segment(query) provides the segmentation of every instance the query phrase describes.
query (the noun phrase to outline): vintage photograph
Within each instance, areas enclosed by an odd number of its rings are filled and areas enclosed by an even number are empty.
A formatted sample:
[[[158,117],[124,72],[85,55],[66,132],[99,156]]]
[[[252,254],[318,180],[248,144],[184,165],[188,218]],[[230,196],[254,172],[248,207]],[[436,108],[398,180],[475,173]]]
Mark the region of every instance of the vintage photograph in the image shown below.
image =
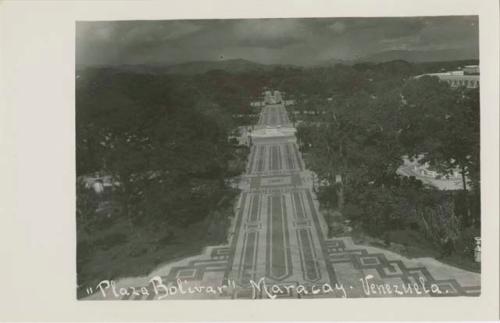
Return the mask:
[[[281,299],[403,297],[472,297],[481,295],[481,228],[479,16],[427,16],[423,17],[364,17],[168,20],[77,21],[75,78],[77,285],[77,300]]]

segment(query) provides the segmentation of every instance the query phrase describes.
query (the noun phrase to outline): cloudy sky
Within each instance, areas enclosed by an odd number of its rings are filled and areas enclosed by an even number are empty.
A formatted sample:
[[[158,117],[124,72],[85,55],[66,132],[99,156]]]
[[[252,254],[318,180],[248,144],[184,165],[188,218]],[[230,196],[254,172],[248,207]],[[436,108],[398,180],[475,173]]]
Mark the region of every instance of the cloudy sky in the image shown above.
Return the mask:
[[[467,56],[471,55],[477,57],[478,47],[478,17],[456,17],[397,18],[327,18],[283,19],[219,20],[138,21],[88,22],[78,22],[76,32],[76,54],[77,64],[91,65],[138,64],[175,64],[189,61],[214,60],[240,58],[266,64],[280,63],[302,65],[313,65],[332,59],[353,59],[387,50],[431,50],[452,49]]]

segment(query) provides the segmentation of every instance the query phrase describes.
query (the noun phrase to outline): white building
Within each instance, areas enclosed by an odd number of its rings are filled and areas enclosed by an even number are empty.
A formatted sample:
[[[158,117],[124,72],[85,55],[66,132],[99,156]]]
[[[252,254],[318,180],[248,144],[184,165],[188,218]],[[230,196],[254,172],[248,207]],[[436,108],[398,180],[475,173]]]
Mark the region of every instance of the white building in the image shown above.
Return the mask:
[[[277,104],[282,103],[282,95],[280,91],[276,90],[274,92],[270,90],[266,90],[263,94],[264,94],[264,103],[267,104]]]
[[[461,87],[462,86],[468,88],[478,88],[480,80],[479,69],[479,65],[468,65],[461,70],[436,73],[432,73],[420,75],[415,78],[418,78],[426,75],[430,76],[434,76],[438,77],[441,81],[445,81],[453,88]]]
[[[465,75],[479,75],[480,73],[479,65],[466,65],[468,66],[464,66],[463,70]]]

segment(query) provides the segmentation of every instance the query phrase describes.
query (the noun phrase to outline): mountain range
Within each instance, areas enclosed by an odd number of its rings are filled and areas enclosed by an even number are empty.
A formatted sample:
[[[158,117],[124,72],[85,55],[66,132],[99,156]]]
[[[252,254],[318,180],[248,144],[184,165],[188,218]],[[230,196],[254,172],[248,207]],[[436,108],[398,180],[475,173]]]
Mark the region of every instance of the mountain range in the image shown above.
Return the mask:
[[[288,66],[286,65],[274,64],[270,65],[262,64],[243,59],[227,59],[229,60],[211,61],[194,61],[172,65],[152,64],[123,65],[103,66],[91,66],[94,67],[110,67],[117,70],[145,74],[178,74],[189,75],[202,74],[210,71],[221,70],[233,73],[250,72],[270,70],[278,66]],[[85,68],[84,66],[77,66],[77,70]]]
[[[440,50],[388,50],[368,55],[358,59],[359,62],[370,62],[377,63],[395,60],[403,60],[414,63],[429,62],[437,62],[477,59],[479,58],[479,53],[472,51],[468,51],[452,49],[444,49]]]
[[[291,65],[274,64],[268,65],[258,63],[243,59],[226,59],[228,60],[210,61],[195,61],[171,65],[154,64],[128,65],[119,65],[111,67],[119,70],[147,74],[183,74],[187,75],[202,74],[214,70],[221,70],[233,73],[264,71],[270,70],[278,66],[300,68],[302,67]],[[359,58],[348,60],[337,59],[333,58],[311,66],[309,67],[322,66],[332,66],[338,64],[352,65],[358,63],[367,63],[365,62],[379,63],[396,60],[402,60],[413,63],[454,61],[472,59],[478,59],[478,53],[472,52],[468,53],[451,49],[443,50],[431,50],[427,51],[417,50],[391,50],[379,52]],[[77,66],[77,70],[82,68],[82,66]]]

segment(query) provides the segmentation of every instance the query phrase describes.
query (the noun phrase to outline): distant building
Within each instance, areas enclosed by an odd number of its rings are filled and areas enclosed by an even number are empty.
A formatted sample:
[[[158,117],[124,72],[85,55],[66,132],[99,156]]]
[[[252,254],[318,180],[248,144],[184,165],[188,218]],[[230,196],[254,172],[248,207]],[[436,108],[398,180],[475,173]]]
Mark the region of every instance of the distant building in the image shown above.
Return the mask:
[[[260,101],[254,101],[250,103],[250,106],[253,107],[259,107],[263,106],[263,103]]]
[[[238,145],[242,145],[249,146],[251,145],[251,134],[252,132],[251,127],[245,126],[240,126],[235,134],[230,135],[228,139],[231,140],[236,140],[238,143]]]
[[[276,103],[281,103],[282,101],[282,97],[280,92],[276,90],[274,92],[274,99]]]
[[[273,104],[275,103],[274,98],[271,91],[265,91],[264,94],[264,100],[265,104]]]
[[[463,71],[465,75],[478,75],[480,74],[479,65],[466,65],[468,66],[464,66]]]
[[[83,175],[78,179],[83,183],[86,188],[91,189],[97,194],[101,194],[105,192],[110,191],[114,185],[120,185],[115,181],[114,181],[110,175],[102,175],[97,173],[90,175]]]
[[[282,103],[282,96],[280,91],[275,90],[274,92],[270,90],[266,90],[264,93],[264,103],[267,104],[277,104]]]
[[[84,185],[84,187],[94,193],[94,198],[97,204],[95,211],[96,216],[103,216],[110,217],[113,213],[120,208],[112,201],[112,193],[115,186],[120,186],[119,182],[113,179],[110,175],[105,175],[96,173],[94,174],[84,175],[77,178],[78,181]]]
[[[445,81],[453,88],[461,87],[462,86],[468,88],[478,88],[480,80],[479,67],[478,65],[467,65],[461,70],[436,73],[432,73],[420,75],[415,78],[418,78],[426,75],[438,77],[441,81]]]

